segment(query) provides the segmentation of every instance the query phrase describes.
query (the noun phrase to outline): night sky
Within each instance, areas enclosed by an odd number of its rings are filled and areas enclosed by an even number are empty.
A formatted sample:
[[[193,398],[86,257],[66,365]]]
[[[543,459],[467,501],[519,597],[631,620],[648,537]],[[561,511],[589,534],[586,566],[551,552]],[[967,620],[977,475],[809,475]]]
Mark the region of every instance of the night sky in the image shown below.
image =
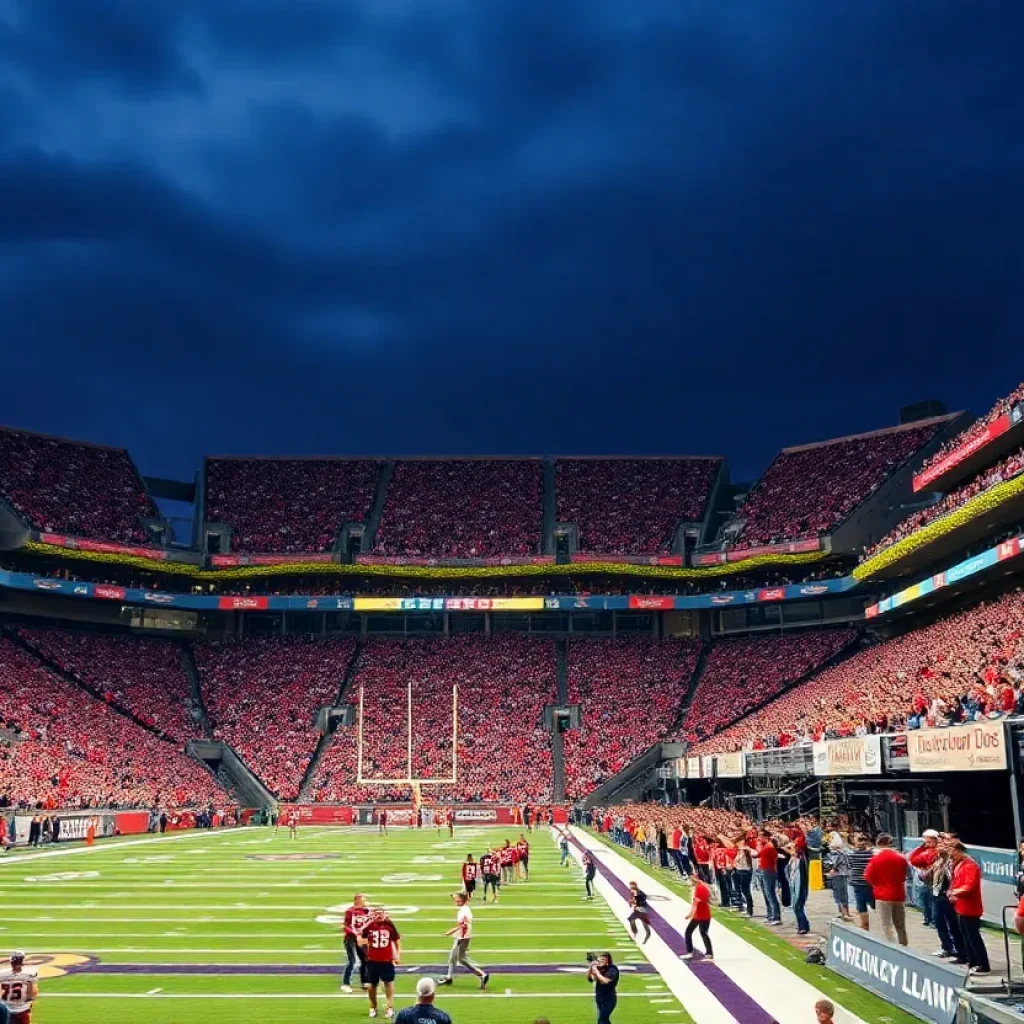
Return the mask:
[[[896,423],[899,405],[931,396],[980,413],[1022,379],[1024,235],[1024,4],[1010,0],[273,0],[0,0],[0,423],[129,447],[145,473],[188,476],[206,453],[725,453],[737,480],[757,475],[779,447]]]

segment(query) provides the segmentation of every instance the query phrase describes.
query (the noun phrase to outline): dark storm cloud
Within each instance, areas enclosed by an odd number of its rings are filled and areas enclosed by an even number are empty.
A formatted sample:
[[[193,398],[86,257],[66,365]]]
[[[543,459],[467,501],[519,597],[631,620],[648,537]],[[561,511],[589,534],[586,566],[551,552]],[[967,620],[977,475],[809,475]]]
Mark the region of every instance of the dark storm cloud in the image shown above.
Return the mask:
[[[14,71],[0,86],[0,323],[17,344],[1,389],[6,421],[131,445],[146,470],[185,473],[208,451],[726,452],[741,476],[756,473],[780,446],[893,423],[899,404],[932,394],[980,410],[1015,384],[1024,216],[1019,199],[1024,83],[1015,45],[1024,14],[1013,6],[782,3],[453,2],[195,2],[76,6],[24,1],[0,25],[0,55]],[[45,380],[45,404],[28,381]]]

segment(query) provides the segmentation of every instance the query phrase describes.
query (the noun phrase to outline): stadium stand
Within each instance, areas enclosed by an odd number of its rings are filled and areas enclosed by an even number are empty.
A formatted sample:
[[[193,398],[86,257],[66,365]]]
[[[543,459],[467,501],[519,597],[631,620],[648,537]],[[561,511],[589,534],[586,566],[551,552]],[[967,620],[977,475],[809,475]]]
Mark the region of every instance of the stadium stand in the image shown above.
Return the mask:
[[[831,667],[693,749],[694,753],[786,746],[801,742],[930,725],[942,725],[1004,714],[1023,706],[1020,681],[1024,660],[1024,635],[1020,629],[1024,613],[1024,595],[1018,589],[996,600],[945,617],[932,624],[874,645]]]
[[[206,520],[230,525],[232,529],[232,551],[254,553],[326,552],[330,550],[341,525],[346,521],[361,522],[368,516],[374,497],[380,464],[372,460],[214,458],[206,462]]]
[[[692,744],[708,737],[772,698],[854,642],[857,636],[855,630],[828,630],[799,634],[726,640],[716,643],[710,653],[680,731],[682,737]]]
[[[0,714],[6,739],[0,746],[0,792],[13,804],[66,808],[83,806],[102,807],[203,806],[224,801],[226,794],[207,771],[172,744],[162,740],[43,666],[8,636],[0,635]]]
[[[428,556],[458,558],[496,557],[502,555],[524,556],[540,553],[543,511],[543,463],[537,459],[402,460],[395,464],[375,542],[375,553],[386,556]]]
[[[176,644],[163,640],[104,636],[48,630],[21,628],[18,634],[46,659],[73,675],[89,688],[100,693],[107,702],[132,714],[152,728],[181,743],[201,735],[198,715],[194,714],[190,683],[181,661],[181,650]]]
[[[934,505],[913,513],[902,521],[880,541],[866,550],[862,560],[872,557],[920,529],[929,523],[957,510],[979,494],[1021,473],[1024,469],[1024,448],[1021,448],[946,495]]]
[[[452,688],[458,684],[458,784],[424,788],[424,797],[474,801],[507,800],[547,803],[551,798],[552,767],[549,732],[543,727],[544,706],[556,702],[555,642],[505,635],[491,638],[462,636],[433,640],[372,639],[364,646],[347,700],[357,705],[361,686],[365,693],[363,778],[398,779],[408,778],[408,741],[406,683],[413,683],[413,772],[423,778],[451,778]],[[408,798],[409,785],[357,786],[357,724],[337,729],[314,774],[309,794],[321,801]]]
[[[620,554],[668,554],[677,528],[681,522],[701,522],[722,460],[714,458],[672,459],[578,459],[557,459],[556,469],[557,518],[559,522],[574,523],[579,528],[580,550],[589,553]]]
[[[295,798],[319,738],[314,719],[318,709],[335,701],[354,652],[355,640],[347,638],[318,641],[306,637],[276,636],[222,641],[195,645],[194,654],[203,689],[204,701],[215,737],[229,744],[271,791],[286,800]]]
[[[568,652],[568,695],[570,704],[581,704],[581,728],[564,734],[566,797],[576,800],[622,769],[670,730],[677,718],[698,662],[701,647],[699,640],[656,640],[647,637],[570,641]]]
[[[1014,405],[1024,400],[1024,381],[1010,393],[996,402],[990,410],[966,429],[943,443],[934,454],[924,461],[922,470],[927,469],[953,451],[983,434],[988,426],[1001,416],[1010,412]]]
[[[148,517],[159,518],[159,514],[126,451],[13,430],[0,430],[0,494],[23,519],[36,529],[82,537],[141,544],[149,539],[140,519]]]
[[[942,422],[929,422],[918,426],[899,428],[784,450],[776,457],[724,529],[733,546],[771,543],[828,533],[834,529],[896,470],[914,456],[942,426]]]

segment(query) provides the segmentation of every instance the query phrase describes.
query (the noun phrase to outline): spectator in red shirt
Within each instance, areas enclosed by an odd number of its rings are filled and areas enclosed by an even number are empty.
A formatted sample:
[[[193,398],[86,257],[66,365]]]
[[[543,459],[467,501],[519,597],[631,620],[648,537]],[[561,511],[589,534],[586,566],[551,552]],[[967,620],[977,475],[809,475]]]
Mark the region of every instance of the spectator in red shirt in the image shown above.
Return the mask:
[[[909,862],[916,872],[918,879],[922,886],[923,902],[923,923],[927,928],[935,925],[935,899],[932,888],[932,870],[938,854],[938,832],[932,829],[926,829],[922,835],[924,843],[909,854]]]
[[[705,959],[709,961],[713,960],[713,949],[709,934],[709,929],[712,916],[710,904],[710,890],[704,882],[698,881],[695,886],[692,895],[691,909],[688,918],[688,923],[684,935],[687,950],[681,959],[691,959],[693,955],[693,944],[692,940],[694,931],[699,929],[705,949]]]
[[[762,832],[757,855],[762,891],[766,906],[766,917],[768,925],[781,925],[781,909],[776,891],[777,877],[778,852],[772,840],[770,832],[766,828]]]
[[[876,839],[877,851],[868,864],[864,874],[865,880],[872,886],[878,912],[885,938],[892,943],[894,928],[900,945],[908,945],[905,914],[907,860],[904,856],[891,848],[891,837],[883,832]]]
[[[990,967],[987,950],[980,932],[980,924],[983,908],[981,889],[981,868],[967,853],[964,844],[957,842],[950,847],[950,857],[954,866],[951,886],[948,895],[955,908],[972,975],[989,975]]]

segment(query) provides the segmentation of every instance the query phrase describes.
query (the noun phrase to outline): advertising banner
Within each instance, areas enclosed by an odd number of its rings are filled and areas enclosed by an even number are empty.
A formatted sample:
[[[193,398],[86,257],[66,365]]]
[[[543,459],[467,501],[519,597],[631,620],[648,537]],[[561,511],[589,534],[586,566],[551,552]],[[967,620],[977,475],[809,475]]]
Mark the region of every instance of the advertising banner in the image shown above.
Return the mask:
[[[758,591],[758,601],[764,602],[767,601],[775,601],[784,600],[786,596],[786,587],[775,587]]]
[[[863,775],[876,775],[880,773],[882,765],[880,735],[867,735],[866,736],[819,742],[813,743],[814,776]]]
[[[701,778],[701,758],[697,756],[687,758],[687,779],[697,779]]]
[[[656,556],[583,553],[578,552],[570,555],[570,562],[583,564],[590,563],[598,563],[644,565],[657,566],[682,567],[684,563],[683,555],[664,555]]]
[[[700,755],[700,771],[701,777],[709,779],[713,777],[714,763],[714,755]]]
[[[754,557],[814,552],[823,549],[820,538],[812,537],[771,545],[764,545],[736,548],[728,548],[718,551],[692,554],[690,559],[691,565],[699,567],[740,561]]]
[[[389,826],[414,826],[417,820],[415,809],[408,804],[388,804],[351,806],[329,805],[284,804],[281,808],[282,817],[294,810],[299,814],[299,825],[327,825],[376,824],[378,811],[387,810]],[[520,808],[502,805],[463,804],[454,806],[456,825],[512,825],[521,824]],[[553,811],[555,823],[566,824],[567,816],[564,807],[554,807]]]
[[[402,598],[394,597],[355,597],[353,601],[353,607],[356,612],[371,612],[398,611],[402,610]]]
[[[629,608],[633,610],[673,610],[675,606],[675,598],[664,596],[633,595],[629,597]]]
[[[1002,927],[1002,908],[1016,905],[1019,899],[1015,894],[1015,883],[1017,868],[1017,857],[1013,850],[966,845],[967,854],[980,865],[982,875],[983,921]],[[920,838],[904,837],[901,851],[908,855],[923,842]]]
[[[884,599],[865,609],[865,617],[874,617],[891,611],[920,597],[958,582],[1008,559],[1018,556],[1022,550],[1022,538],[1019,536],[1003,542],[997,546],[964,561],[950,568]]]
[[[912,730],[906,732],[911,772],[1006,770],[1008,766],[1006,730],[1003,720],[977,722],[947,728]]]
[[[93,588],[93,596],[99,599],[114,600],[124,601],[126,594],[126,590],[122,587],[96,584]]]
[[[352,806],[288,804],[283,804],[280,811],[281,819],[285,819],[293,811],[297,812],[299,819],[299,824],[306,825],[333,824],[340,825],[352,825],[354,821],[354,810]]]
[[[745,756],[743,752],[736,752],[716,755],[716,770],[718,778],[739,778],[745,776]]]
[[[826,965],[842,976],[875,992],[887,1001],[936,1024],[955,1024],[960,993],[968,976],[968,968],[910,952],[908,947],[893,945],[862,930],[832,922],[826,954]]]
[[[39,538],[42,543],[66,548],[103,553],[127,555],[155,560],[168,560],[170,553],[165,549],[130,545],[79,538],[44,532],[39,534]]]
[[[238,610],[242,611],[257,610],[265,610],[269,608],[269,598],[265,596],[254,596],[226,596],[218,599],[218,608],[222,610]]]
[[[490,567],[513,566],[537,566],[554,564],[556,558],[552,555],[514,556],[497,556],[481,558],[444,558],[420,556],[386,556],[367,554],[358,554],[355,560],[357,564],[372,565],[435,567]]]
[[[950,470],[984,447],[997,437],[1007,432],[1011,428],[1010,414],[1004,414],[989,424],[978,434],[966,440],[951,452],[942,457],[914,476],[912,486],[914,493],[922,490]]]
[[[471,597],[463,598],[446,598],[444,608],[449,611],[542,611],[545,606],[543,597],[538,597],[478,598]]]
[[[257,566],[292,564],[331,563],[334,557],[328,552],[313,552],[308,553],[233,555],[212,555],[209,563],[215,568],[250,565]]]

